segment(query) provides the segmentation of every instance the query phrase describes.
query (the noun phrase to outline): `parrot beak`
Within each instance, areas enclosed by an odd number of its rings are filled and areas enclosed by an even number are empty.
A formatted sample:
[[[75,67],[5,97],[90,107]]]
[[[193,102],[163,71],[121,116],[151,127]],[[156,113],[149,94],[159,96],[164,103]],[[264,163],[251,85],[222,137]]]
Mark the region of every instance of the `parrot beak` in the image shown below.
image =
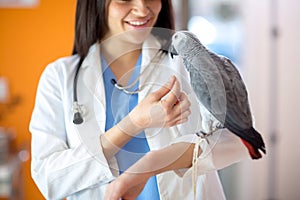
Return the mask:
[[[175,56],[179,54],[177,52],[173,45],[171,45],[169,51],[170,54],[172,59],[173,59],[174,54]]]

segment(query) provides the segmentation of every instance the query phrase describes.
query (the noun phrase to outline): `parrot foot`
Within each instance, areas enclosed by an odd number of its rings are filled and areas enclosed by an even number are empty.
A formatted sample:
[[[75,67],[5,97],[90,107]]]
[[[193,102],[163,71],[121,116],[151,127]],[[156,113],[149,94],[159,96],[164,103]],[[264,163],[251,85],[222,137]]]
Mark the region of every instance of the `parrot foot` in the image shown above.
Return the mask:
[[[211,132],[209,133],[203,132],[205,131],[199,131],[201,132],[196,132],[196,135],[199,137],[204,138],[212,134]]]
[[[224,129],[225,128],[223,124],[219,123],[216,125],[216,129]]]
[[[206,141],[209,145],[209,141],[207,137],[208,137],[214,133],[214,131],[207,133],[203,131],[199,131],[201,132],[196,132],[196,135],[201,138],[205,140],[206,140]]]
[[[209,136],[213,134],[215,131],[212,131],[207,133],[203,131],[199,131],[201,132],[196,132],[196,134],[199,138],[200,137],[204,139]]]
[[[208,137],[212,135],[213,135],[214,131],[215,132],[223,127],[221,124],[219,127],[209,132],[199,131],[201,132],[196,132],[196,135],[201,138],[206,140],[209,145],[209,142]]]

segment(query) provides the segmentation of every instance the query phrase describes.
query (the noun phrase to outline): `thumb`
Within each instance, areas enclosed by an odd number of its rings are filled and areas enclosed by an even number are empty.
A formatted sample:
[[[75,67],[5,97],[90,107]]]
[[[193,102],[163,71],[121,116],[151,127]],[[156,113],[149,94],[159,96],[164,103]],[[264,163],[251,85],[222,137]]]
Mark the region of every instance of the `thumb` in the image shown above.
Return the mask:
[[[173,87],[176,80],[176,77],[175,76],[171,76],[168,82],[161,87],[161,88],[154,92],[154,94],[156,98],[156,100],[160,100],[162,98],[171,91],[172,86]]]

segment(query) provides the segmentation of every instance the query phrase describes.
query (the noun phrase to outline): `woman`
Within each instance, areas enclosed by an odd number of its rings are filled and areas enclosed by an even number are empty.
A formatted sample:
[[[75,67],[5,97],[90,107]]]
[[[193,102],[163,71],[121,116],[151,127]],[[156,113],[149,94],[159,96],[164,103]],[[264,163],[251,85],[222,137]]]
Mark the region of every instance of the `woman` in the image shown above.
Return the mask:
[[[192,161],[194,148],[199,150],[197,170],[198,174],[197,191],[197,199],[225,199],[216,170],[237,162],[248,155],[237,137],[225,130],[219,130],[207,140],[216,145],[212,149],[204,139],[196,148],[194,144],[199,138],[194,134],[201,129],[201,119],[196,99],[189,85],[189,77],[183,66],[180,58],[171,59],[163,50],[174,29],[171,0],[87,0],[77,2],[74,56],[60,59],[48,65],[42,75],[38,87],[35,106],[30,125],[32,136],[32,176],[43,195],[48,199],[121,199],[192,199],[194,195],[192,184]],[[74,111],[77,117],[73,122]],[[72,98],[74,92],[78,94]]]

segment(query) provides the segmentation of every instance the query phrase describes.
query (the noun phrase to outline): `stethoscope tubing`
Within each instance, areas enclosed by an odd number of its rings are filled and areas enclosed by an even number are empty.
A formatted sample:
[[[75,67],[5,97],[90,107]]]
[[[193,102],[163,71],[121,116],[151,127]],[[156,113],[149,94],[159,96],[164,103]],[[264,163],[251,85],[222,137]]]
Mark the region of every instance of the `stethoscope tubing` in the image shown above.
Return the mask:
[[[85,58],[83,57],[81,57],[76,67],[75,76],[74,75],[73,86],[73,110],[74,114],[73,119],[73,123],[78,125],[83,123],[83,118],[81,112],[80,106],[78,102],[77,87],[78,77],[81,66]]]
[[[81,66],[85,58],[86,57],[81,57],[76,67],[76,69],[73,84],[73,112],[74,114],[73,119],[73,123],[77,125],[82,124],[84,120],[82,116],[81,106],[79,105],[78,100],[77,90],[78,81],[78,77]],[[137,90],[133,91],[127,90],[131,88],[132,88],[142,75],[142,72],[131,84],[127,86],[123,86],[117,83],[118,82],[114,79],[111,80],[112,84],[118,89],[121,91],[125,92],[127,94],[136,94],[140,92],[143,88],[143,87]],[[160,55],[160,59],[163,54],[165,53],[161,50],[159,50],[154,57],[151,63],[155,60],[158,60],[158,55]]]

